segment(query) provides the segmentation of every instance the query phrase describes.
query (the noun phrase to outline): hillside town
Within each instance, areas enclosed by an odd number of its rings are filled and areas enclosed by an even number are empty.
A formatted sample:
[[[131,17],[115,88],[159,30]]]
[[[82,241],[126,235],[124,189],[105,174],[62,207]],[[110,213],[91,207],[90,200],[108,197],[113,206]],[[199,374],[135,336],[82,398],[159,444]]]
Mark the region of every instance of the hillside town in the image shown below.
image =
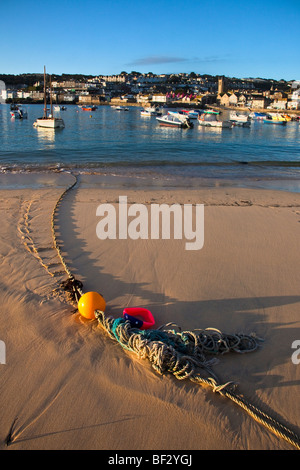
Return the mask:
[[[228,108],[251,109],[261,110],[266,109],[300,111],[300,80],[293,80],[289,81],[258,78],[249,78],[241,79],[222,76],[201,75],[196,73],[162,74],[131,72],[132,73],[122,72],[120,74],[108,76],[102,75],[96,76],[74,75],[52,75],[51,80],[51,89],[53,101],[58,104],[90,104],[94,105],[115,104],[123,104],[135,106],[148,106],[152,104],[175,106],[197,107],[201,108],[211,105]],[[15,76],[9,75],[0,75],[0,102],[7,103],[17,102],[24,103],[41,103],[44,96],[43,88],[44,84],[42,74],[24,74]]]

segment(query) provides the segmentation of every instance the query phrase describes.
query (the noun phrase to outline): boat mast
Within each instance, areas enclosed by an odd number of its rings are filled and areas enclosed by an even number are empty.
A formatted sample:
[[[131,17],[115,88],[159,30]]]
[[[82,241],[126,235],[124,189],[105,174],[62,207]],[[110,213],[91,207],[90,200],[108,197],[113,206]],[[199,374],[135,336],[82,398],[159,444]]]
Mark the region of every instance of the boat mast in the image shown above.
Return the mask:
[[[51,118],[53,115],[53,110],[52,95],[52,85],[51,74],[50,76],[50,108]]]
[[[47,119],[47,106],[46,89],[46,68],[44,65],[44,118]]]

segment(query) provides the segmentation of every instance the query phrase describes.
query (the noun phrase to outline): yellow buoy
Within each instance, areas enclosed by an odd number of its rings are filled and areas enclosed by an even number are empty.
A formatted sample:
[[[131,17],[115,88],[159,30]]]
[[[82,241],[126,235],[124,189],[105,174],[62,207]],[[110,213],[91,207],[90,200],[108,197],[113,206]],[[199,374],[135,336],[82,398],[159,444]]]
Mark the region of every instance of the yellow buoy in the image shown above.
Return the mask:
[[[80,314],[84,317],[88,319],[94,319],[95,317],[95,310],[99,310],[104,311],[106,306],[106,304],[105,300],[102,295],[96,292],[87,292],[80,297],[78,304],[78,310]]]

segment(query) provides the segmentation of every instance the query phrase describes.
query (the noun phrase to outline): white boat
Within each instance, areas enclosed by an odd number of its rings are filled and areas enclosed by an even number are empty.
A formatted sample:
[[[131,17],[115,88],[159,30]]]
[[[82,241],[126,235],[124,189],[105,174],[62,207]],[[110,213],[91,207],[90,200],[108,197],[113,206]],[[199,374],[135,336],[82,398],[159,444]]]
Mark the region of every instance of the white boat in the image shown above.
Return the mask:
[[[183,121],[183,122],[187,120],[190,121],[190,117],[185,113],[182,111],[168,111],[168,113],[169,115],[177,117],[178,119]]]
[[[128,107],[122,106],[117,106],[113,107],[113,106],[111,107],[117,111],[128,111],[129,109]]]
[[[198,116],[198,124],[202,126],[210,127],[227,128],[232,128],[233,124],[231,121],[220,121],[217,119],[217,115],[214,113],[204,113]]]
[[[159,107],[157,106],[155,107],[149,107],[145,108],[141,111],[141,115],[146,116],[160,116],[162,113]]]
[[[11,111],[10,112],[11,117],[15,119],[27,119],[28,116],[26,108],[24,108],[20,105],[15,105],[13,110]]]
[[[44,66],[44,113],[43,117],[39,118],[37,118],[33,124],[34,127],[39,127],[52,129],[63,128],[66,127],[62,118],[56,117],[53,116],[52,94],[51,85],[51,81],[50,84],[50,114],[48,114],[47,106],[46,87],[46,69]]]
[[[249,115],[245,114],[240,114],[235,111],[231,111],[233,112],[230,112],[230,121],[246,123],[250,121]]]
[[[54,115],[50,114],[46,117],[37,118],[33,124],[34,127],[50,128],[53,129],[60,128],[64,128],[65,126],[63,119],[54,117],[52,116]]]
[[[160,125],[163,126],[171,127],[184,128],[192,128],[193,126],[188,117],[186,116],[181,115],[178,113],[169,112],[169,113],[163,116],[159,117],[156,118]]]
[[[152,117],[153,115],[154,114],[146,110],[142,110],[141,112],[141,116]]]
[[[65,111],[67,108],[65,106],[53,105],[53,110],[58,112],[61,111]]]

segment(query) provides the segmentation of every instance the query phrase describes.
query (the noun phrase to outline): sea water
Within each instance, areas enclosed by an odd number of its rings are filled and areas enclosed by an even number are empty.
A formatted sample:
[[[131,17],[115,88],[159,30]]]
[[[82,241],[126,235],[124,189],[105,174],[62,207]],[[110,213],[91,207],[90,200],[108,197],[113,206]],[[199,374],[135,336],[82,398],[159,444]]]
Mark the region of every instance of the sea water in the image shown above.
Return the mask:
[[[268,125],[261,121],[252,120],[249,128],[237,126],[230,129],[198,126],[197,120],[192,120],[194,127],[190,129],[169,128],[160,126],[155,117],[142,117],[140,107],[132,106],[126,111],[119,111],[107,105],[99,106],[96,111],[84,111],[76,105],[69,105],[65,111],[54,112],[55,116],[64,118],[65,128],[56,130],[32,127],[35,119],[43,115],[43,105],[25,105],[29,117],[23,120],[13,119],[10,115],[10,106],[1,104],[0,109],[0,173],[17,173],[63,171],[71,171],[84,175],[106,175],[109,182],[115,177],[120,181],[125,178],[127,182],[141,180],[147,185],[150,181],[163,186],[195,187],[221,185],[246,186],[281,189],[300,192],[300,122],[290,121],[285,125]],[[225,110],[219,117],[221,120],[229,118],[229,112]]]

